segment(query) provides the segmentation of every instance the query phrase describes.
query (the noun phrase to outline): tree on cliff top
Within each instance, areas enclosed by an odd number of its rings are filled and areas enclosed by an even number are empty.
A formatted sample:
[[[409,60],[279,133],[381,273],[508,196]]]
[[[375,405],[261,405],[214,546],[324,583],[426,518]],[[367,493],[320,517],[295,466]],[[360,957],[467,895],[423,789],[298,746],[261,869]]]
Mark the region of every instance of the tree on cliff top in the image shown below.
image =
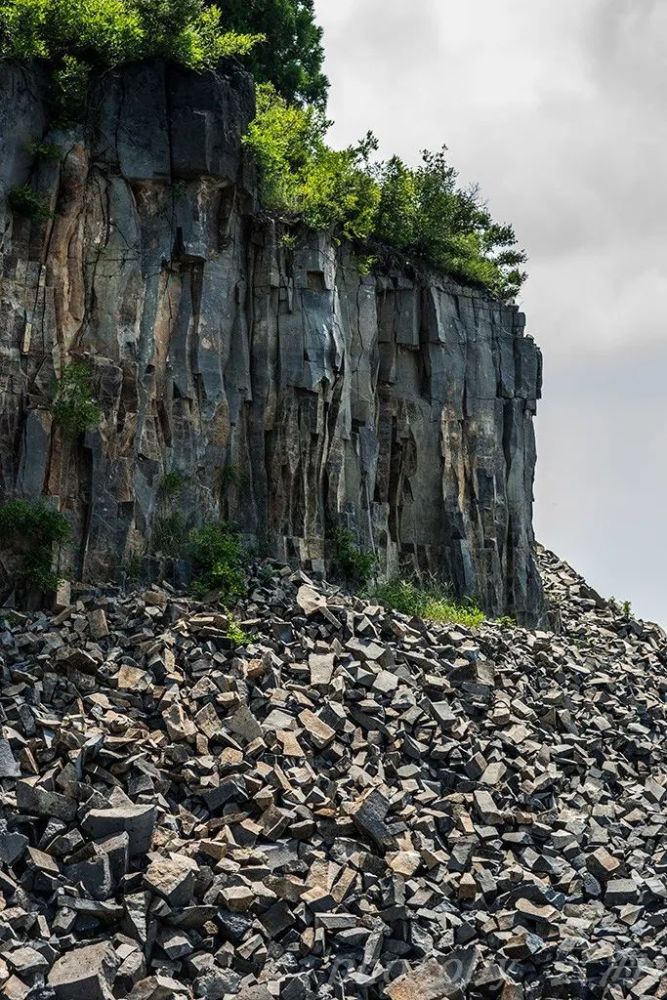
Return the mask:
[[[316,23],[313,0],[225,0],[223,5],[224,21],[229,28],[244,34],[265,34],[266,40],[255,47],[248,57],[247,64],[259,83],[272,83],[280,94],[290,102],[313,105],[323,108],[326,104],[329,83],[322,70],[324,57],[322,41],[323,31]]]
[[[111,66],[157,55],[195,69],[212,68],[224,56],[236,55],[249,56],[247,64],[260,82],[272,82],[286,100],[325,107],[328,83],[323,71],[322,29],[315,22],[313,0],[226,0],[222,10],[209,0],[0,0],[0,58],[59,60],[64,58]]]
[[[86,65],[112,66],[156,56],[175,61],[194,69],[213,67],[223,56],[247,54],[263,36],[224,31],[219,8],[202,0],[0,0],[0,58],[43,59],[56,63],[66,60],[76,60]]]

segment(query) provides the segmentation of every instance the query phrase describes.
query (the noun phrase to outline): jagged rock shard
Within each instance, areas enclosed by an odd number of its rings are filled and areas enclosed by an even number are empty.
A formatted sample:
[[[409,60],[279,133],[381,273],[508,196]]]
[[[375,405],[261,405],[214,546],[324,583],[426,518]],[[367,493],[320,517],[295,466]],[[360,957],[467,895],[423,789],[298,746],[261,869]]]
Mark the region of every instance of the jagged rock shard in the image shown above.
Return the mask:
[[[308,585],[304,585],[299,590],[297,597],[297,602],[308,617],[312,616],[327,606],[326,598],[320,593],[312,587]]]
[[[76,814],[77,804],[75,800],[40,786],[37,778],[29,778],[17,782],[16,791],[18,809],[22,812],[39,816],[56,817],[66,822],[73,820]]]
[[[111,989],[118,964],[113,947],[107,943],[100,943],[73,949],[57,960],[48,976],[48,984],[55,992],[57,1000],[113,1000]]]
[[[475,969],[478,958],[477,950],[473,948],[455,952],[439,960],[431,960],[416,968],[399,979],[384,988],[389,1000],[445,1000],[450,997],[454,1000],[464,1000],[467,994],[467,989]]]
[[[126,832],[129,838],[129,851],[130,857],[146,853],[150,850],[156,818],[155,806],[130,804],[108,809],[93,809],[85,817],[81,826],[85,832],[95,839],[100,839],[115,834]]]
[[[20,777],[21,771],[19,766],[12,752],[9,742],[0,738],[0,778],[11,778]]]
[[[168,858],[157,858],[150,865],[144,877],[144,882],[147,888],[161,896],[173,907],[182,907],[191,901],[195,878],[198,866],[193,859],[184,855],[173,854]]]

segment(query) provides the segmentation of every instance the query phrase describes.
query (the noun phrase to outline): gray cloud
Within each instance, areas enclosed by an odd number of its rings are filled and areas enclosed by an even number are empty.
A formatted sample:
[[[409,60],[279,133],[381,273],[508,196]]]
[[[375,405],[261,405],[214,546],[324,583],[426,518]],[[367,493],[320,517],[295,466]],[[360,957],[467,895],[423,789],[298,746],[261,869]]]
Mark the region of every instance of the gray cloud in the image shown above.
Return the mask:
[[[319,0],[318,13],[326,31],[334,142],[347,144],[373,127],[386,154],[395,151],[414,162],[420,149],[446,145],[464,180],[478,180],[496,216],[512,221],[531,258],[530,279],[522,297],[531,329],[545,351],[547,385],[538,427],[540,446],[537,521],[542,538],[581,565],[599,588],[633,600],[643,613],[667,621],[666,548],[659,543],[663,495],[667,487],[665,421],[667,268],[664,262],[667,208],[667,119],[663,108],[667,79],[667,2],[660,0],[465,0]]]

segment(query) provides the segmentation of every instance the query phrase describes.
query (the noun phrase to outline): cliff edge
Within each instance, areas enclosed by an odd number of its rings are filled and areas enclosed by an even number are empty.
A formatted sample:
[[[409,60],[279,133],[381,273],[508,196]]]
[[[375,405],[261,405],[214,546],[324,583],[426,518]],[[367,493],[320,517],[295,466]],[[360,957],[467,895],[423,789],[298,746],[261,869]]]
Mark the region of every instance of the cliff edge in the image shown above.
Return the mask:
[[[150,557],[165,475],[176,471],[184,482],[178,505],[188,526],[225,516],[275,555],[299,560],[310,571],[325,570],[333,528],[348,526],[388,573],[417,568],[442,575],[460,596],[475,595],[486,611],[534,624],[543,612],[542,589],[534,557],[532,491],[536,456],[532,423],[541,386],[541,358],[520,312],[440,276],[404,269],[363,276],[352,248],[321,234],[286,227],[259,212],[255,170],[241,138],[254,113],[253,81],[240,71],[198,74],[154,63],[124,68],[97,81],[85,129],[49,132],[45,82],[36,68],[0,65],[0,409],[0,498],[48,495],[68,517],[74,531],[62,567],[84,581],[117,578],[133,559]],[[54,381],[73,358],[85,358],[92,367],[102,421],[73,443],[54,425],[50,408]],[[30,220],[8,206],[9,192],[28,183],[49,201],[50,219]],[[62,148],[61,160],[36,159],[30,141],[44,139]]]

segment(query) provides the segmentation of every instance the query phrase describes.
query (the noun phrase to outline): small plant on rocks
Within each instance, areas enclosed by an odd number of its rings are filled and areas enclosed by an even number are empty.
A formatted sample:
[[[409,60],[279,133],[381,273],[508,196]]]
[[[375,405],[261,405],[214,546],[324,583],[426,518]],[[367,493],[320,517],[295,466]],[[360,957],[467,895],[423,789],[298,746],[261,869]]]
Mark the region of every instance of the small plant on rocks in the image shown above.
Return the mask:
[[[179,496],[183,489],[186,480],[184,475],[177,470],[171,470],[164,475],[160,483],[159,490],[159,495],[161,500],[166,502],[174,500]]]
[[[173,511],[156,520],[152,535],[152,545],[155,552],[170,558],[177,558],[182,554],[187,538],[184,519],[181,513],[177,511]]]
[[[208,524],[191,532],[189,536],[189,549],[197,574],[194,585],[195,591],[202,594],[217,590],[221,602],[226,605],[232,605],[245,595],[247,588],[247,554],[240,536],[228,525],[222,522],[218,524]]]
[[[255,641],[256,636],[246,631],[234,616],[230,615],[228,620],[227,635],[227,639],[233,644],[235,648],[244,647],[251,644]]]
[[[31,140],[27,145],[28,152],[38,160],[47,161],[59,161],[62,156],[62,150],[57,144],[36,138]]]
[[[422,586],[414,582],[397,578],[381,583],[370,595],[380,603],[401,613],[436,622],[458,624],[471,628],[479,627],[485,620],[485,614],[472,602],[464,604],[454,601],[445,588],[436,583]]]
[[[41,591],[48,592],[56,589],[60,578],[53,568],[53,548],[66,540],[70,533],[68,522],[61,513],[48,506],[42,500],[15,500],[0,506],[0,546],[15,549],[20,545],[23,556],[22,576]]]
[[[334,567],[334,572],[345,580],[349,585],[359,588],[366,587],[374,575],[377,564],[376,555],[362,549],[357,545],[353,533],[347,529],[339,528],[333,535],[334,553],[333,561]]]

